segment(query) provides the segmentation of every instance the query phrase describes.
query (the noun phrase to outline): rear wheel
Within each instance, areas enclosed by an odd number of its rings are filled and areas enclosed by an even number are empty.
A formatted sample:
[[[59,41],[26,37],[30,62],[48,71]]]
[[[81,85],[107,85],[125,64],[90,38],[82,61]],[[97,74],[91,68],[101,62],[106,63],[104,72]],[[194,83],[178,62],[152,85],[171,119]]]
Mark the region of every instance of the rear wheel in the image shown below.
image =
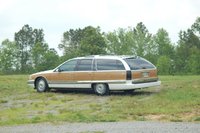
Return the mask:
[[[49,88],[47,83],[45,79],[43,78],[41,78],[36,81],[36,86],[37,92],[44,92],[49,91]]]
[[[93,87],[96,94],[99,95],[103,96],[104,95],[108,95],[109,93],[109,89],[107,84],[102,83],[98,83],[93,86]]]

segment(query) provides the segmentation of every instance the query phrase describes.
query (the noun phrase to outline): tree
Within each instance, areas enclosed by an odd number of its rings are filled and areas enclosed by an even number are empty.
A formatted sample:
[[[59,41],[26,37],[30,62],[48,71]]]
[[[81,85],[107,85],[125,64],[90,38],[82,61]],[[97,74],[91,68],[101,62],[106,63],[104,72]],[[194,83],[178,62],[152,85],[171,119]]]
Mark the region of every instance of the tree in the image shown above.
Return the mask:
[[[61,40],[61,44],[59,44],[59,49],[63,50],[64,56],[67,58],[71,58],[76,56],[80,56],[96,54],[104,54],[106,45],[105,41],[103,37],[103,33],[100,32],[100,28],[99,27],[95,28],[91,26],[88,26],[83,29],[77,29],[75,30],[71,29],[68,31],[64,32],[62,42]]]
[[[82,29],[78,28],[80,29],[73,30],[75,29],[70,29],[70,30],[63,33],[63,38],[61,42],[58,47],[59,49],[63,51],[63,55],[68,58],[73,58],[71,57],[79,56],[80,42],[83,34],[82,33]]]
[[[148,31],[145,25],[141,22],[139,23],[138,23],[136,27],[133,29],[134,37],[134,45],[133,45],[134,47],[132,48],[136,49],[136,53],[139,57],[140,56],[144,57],[150,53],[152,53],[152,52],[154,49],[155,48],[151,46],[153,46],[152,36]]]
[[[55,49],[51,48],[52,49],[49,49],[45,52],[44,53],[42,57],[41,55],[41,61],[37,66],[37,71],[49,70],[54,68],[60,63],[59,61],[59,57]]]
[[[191,27],[191,29],[192,29],[194,33],[198,33],[199,36],[200,34],[200,17],[198,17],[195,22]]]
[[[158,54],[160,56],[167,56],[171,58],[172,59],[174,55],[174,48],[169,37],[168,33],[165,29],[161,28],[162,29],[159,29],[154,37],[154,43],[156,43]]]
[[[130,50],[135,51],[136,55],[144,57],[150,61],[155,64],[157,62],[154,60],[157,55],[157,50],[156,46],[153,42],[152,33],[151,35],[145,25],[141,22],[137,24],[135,28],[133,28],[133,40],[132,49]]]
[[[106,45],[105,41],[103,37],[103,35],[100,31],[100,27],[95,28],[91,26],[87,26],[89,27],[85,27],[82,31],[83,31],[82,34],[83,34],[80,42],[80,49],[81,55],[92,55],[99,54],[103,54],[107,53],[105,51]]]
[[[200,46],[200,20],[198,17],[197,19],[193,25],[186,31],[180,31],[179,36],[180,39],[179,40],[178,45],[176,49],[176,56],[175,60],[176,64],[176,70],[180,73],[186,73],[199,74],[198,68],[199,70],[200,66],[199,60]]]
[[[32,63],[34,62],[38,62],[35,60],[33,61],[31,57],[36,55],[31,55],[35,52],[32,52],[32,48],[33,49],[38,46],[34,46],[40,44],[42,45],[44,44],[44,37],[43,30],[41,29],[34,29],[28,25],[24,25],[20,31],[16,33],[15,34],[15,40],[18,53],[17,54],[18,61],[20,65],[19,64],[19,69],[22,73],[29,72],[31,69],[32,71],[33,66],[36,66]],[[35,57],[32,58],[35,59]]]
[[[153,40],[156,46],[157,52],[157,56],[154,57],[154,61],[155,59],[158,67],[159,65],[159,72],[162,74],[171,74],[174,70],[173,71],[174,67],[174,63],[173,65],[175,52],[174,49],[174,47],[171,42],[167,32],[165,29],[161,28],[162,29],[159,29],[155,35],[154,34]],[[170,64],[163,64],[168,62],[166,60],[170,61],[168,63]],[[160,60],[163,59],[164,57],[165,61]],[[166,65],[166,67],[164,66],[161,65]],[[166,68],[169,67],[171,68]],[[166,69],[168,70],[165,70]]]
[[[16,47],[15,43],[10,41],[7,39],[3,41],[0,47],[0,71],[3,73],[13,73],[11,72],[16,71],[17,65],[18,65],[16,60],[17,50],[16,52]]]
[[[119,28],[118,30],[113,32],[109,32],[109,33],[105,35],[107,45],[107,49],[108,53],[122,55],[129,55],[134,54],[135,56],[135,51],[133,51],[131,50],[133,43],[133,33],[131,28],[127,29],[125,29]]]
[[[191,53],[188,59],[187,67],[189,71],[188,72],[192,74],[200,74],[200,55],[199,57],[200,53],[200,49],[199,51],[198,49],[194,47],[191,49]]]
[[[171,70],[172,67],[170,66],[172,65],[171,62],[170,58],[167,56],[160,56],[158,59],[157,67],[158,69],[159,74],[166,75],[170,74]]]
[[[43,44],[39,42],[35,44],[31,50],[31,56],[32,54],[31,58],[33,63],[33,67],[35,70],[36,71],[41,71],[41,65],[44,59],[43,59],[45,55],[48,50],[48,44],[44,43]]]

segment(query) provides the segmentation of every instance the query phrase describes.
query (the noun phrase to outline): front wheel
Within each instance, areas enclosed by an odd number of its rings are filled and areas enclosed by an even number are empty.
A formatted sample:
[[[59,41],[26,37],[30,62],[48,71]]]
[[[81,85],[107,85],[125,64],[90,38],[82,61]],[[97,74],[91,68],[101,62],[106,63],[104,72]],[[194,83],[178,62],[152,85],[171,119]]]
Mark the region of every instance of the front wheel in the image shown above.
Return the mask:
[[[45,79],[43,78],[41,78],[36,81],[36,86],[37,92],[44,92],[49,91],[49,88],[47,83]]]
[[[109,89],[107,85],[102,83],[98,83],[94,85],[94,90],[97,95],[102,95],[100,96],[107,95],[109,94]]]

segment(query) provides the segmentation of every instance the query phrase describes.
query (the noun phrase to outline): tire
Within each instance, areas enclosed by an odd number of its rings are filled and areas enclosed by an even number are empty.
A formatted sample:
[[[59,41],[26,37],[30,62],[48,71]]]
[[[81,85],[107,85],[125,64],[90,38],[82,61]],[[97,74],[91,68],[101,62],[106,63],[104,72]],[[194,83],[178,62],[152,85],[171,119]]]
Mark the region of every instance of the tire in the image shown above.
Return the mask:
[[[107,84],[102,83],[98,83],[93,86],[93,87],[96,94],[101,96],[106,95],[110,94],[109,93],[109,89]]]
[[[36,82],[36,86],[37,92],[45,92],[49,91],[49,88],[47,83],[45,79],[43,78],[39,78]]]

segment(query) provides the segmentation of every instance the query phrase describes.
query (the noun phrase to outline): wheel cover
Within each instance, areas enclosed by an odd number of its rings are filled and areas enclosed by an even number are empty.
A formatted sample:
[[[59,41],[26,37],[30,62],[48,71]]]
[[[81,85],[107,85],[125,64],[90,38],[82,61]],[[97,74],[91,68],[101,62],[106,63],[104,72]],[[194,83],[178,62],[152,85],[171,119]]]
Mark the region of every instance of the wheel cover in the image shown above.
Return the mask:
[[[104,94],[106,91],[106,86],[103,84],[97,84],[96,87],[96,92],[99,94]]]
[[[42,92],[43,91],[45,91],[46,85],[44,80],[39,80],[38,85],[38,90]]]

